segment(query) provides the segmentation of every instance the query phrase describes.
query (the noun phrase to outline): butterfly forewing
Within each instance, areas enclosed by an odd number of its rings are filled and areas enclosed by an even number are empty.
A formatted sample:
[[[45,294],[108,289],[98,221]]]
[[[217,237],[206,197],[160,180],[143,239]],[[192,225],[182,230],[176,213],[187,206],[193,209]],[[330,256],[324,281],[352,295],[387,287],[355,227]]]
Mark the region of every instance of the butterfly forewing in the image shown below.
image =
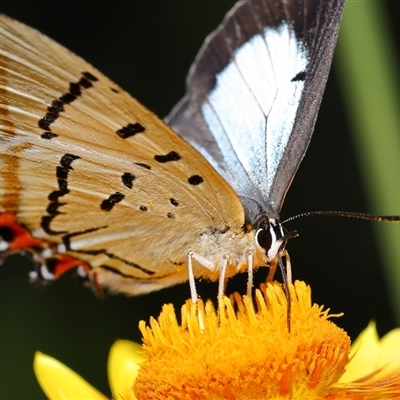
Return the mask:
[[[28,228],[35,237],[56,243],[62,243],[70,254],[88,261],[92,267],[104,266],[144,283],[161,277],[181,281],[186,279],[187,270],[177,271],[185,261],[191,244],[207,230],[225,230],[227,226],[239,229],[244,223],[243,209],[238,198],[230,187],[197,151],[185,142],[160,120],[98,71],[70,52],[36,31],[2,15],[0,22],[0,110],[1,121],[0,212],[15,212],[19,222]]]
[[[342,0],[264,1],[239,1],[219,28],[206,40],[189,73],[187,94],[166,119],[194,148],[130,96],[87,63],[36,31],[6,17],[0,17],[0,229],[0,252],[6,249],[11,226],[28,248],[37,247],[39,238],[45,241],[35,258],[57,256],[57,271],[63,271],[80,259],[88,263],[84,267],[97,285],[132,294],[143,293],[187,280],[189,265],[197,278],[224,279],[246,269],[250,263],[254,269],[269,264],[273,272],[285,246],[284,231],[279,222],[279,213],[287,190],[308,146],[325,85],[339,26],[343,4]],[[2,225],[16,217],[17,224]]]
[[[278,217],[285,195],[309,144],[325,86],[337,37],[343,5],[342,0],[324,1],[285,1],[253,1],[239,2],[216,31],[209,36],[191,68],[187,83],[188,93],[167,118],[171,126],[190,141],[214,166],[243,199],[245,205],[251,208],[246,199],[256,200],[271,217]],[[250,215],[255,212],[248,209]]]

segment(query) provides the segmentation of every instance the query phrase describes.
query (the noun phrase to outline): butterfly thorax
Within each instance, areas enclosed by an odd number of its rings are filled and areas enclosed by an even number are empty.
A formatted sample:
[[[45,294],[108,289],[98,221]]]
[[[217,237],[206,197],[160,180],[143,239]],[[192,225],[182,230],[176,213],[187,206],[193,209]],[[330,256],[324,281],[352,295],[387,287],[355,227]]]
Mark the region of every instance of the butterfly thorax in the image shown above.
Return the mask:
[[[282,254],[286,243],[285,232],[279,220],[274,218],[268,218],[265,214],[253,224],[246,224],[239,230],[230,229],[225,232],[210,230],[201,235],[190,251],[210,262],[210,264],[202,265],[201,261],[196,263],[194,269],[194,275],[198,277],[203,277],[213,280],[219,279],[224,257],[227,261],[227,266],[226,277],[230,277],[240,272],[247,271],[251,262],[253,270],[266,265],[268,267],[274,263],[278,255]]]
[[[247,270],[249,254],[252,256],[255,268],[267,265],[267,258],[264,249],[256,243],[256,230],[246,231],[244,229],[236,230],[231,229],[225,232],[215,232],[209,231],[200,236],[190,251],[209,261],[210,265],[206,267],[199,262],[194,263],[194,276],[201,277],[215,281],[219,279],[221,267],[223,264],[223,259],[226,258],[228,263],[226,277],[230,277],[240,272]]]

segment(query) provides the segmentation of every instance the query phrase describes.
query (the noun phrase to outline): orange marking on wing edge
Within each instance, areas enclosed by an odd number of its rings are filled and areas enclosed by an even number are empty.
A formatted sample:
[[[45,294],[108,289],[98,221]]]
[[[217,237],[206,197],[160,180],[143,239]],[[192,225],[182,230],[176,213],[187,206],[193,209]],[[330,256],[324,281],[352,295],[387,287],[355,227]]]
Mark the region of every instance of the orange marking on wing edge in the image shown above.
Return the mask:
[[[80,266],[83,267],[86,273],[89,273],[90,269],[91,269],[88,264],[83,261],[69,256],[69,255],[65,254],[61,254],[56,266],[55,267],[53,273],[56,280],[59,277],[63,274],[72,269]]]
[[[48,258],[56,258],[56,263],[51,272],[54,276],[54,279],[58,279],[61,275],[74,268],[82,267],[88,275],[91,268],[86,262],[70,256],[66,254],[60,254],[54,251],[54,245],[41,239],[34,238],[31,234],[28,229],[20,225],[13,213],[5,212],[7,213],[0,213],[0,227],[8,227],[13,233],[13,238],[6,253],[10,253],[25,249],[27,250],[31,249],[32,253],[39,253],[44,249],[48,248],[52,251],[52,255]]]
[[[0,227],[7,227],[12,230],[14,234],[14,238],[10,244],[9,251],[27,248],[31,248],[36,247],[42,245],[45,241],[33,237],[28,230],[19,224],[18,223],[14,214],[12,213],[0,213]]]

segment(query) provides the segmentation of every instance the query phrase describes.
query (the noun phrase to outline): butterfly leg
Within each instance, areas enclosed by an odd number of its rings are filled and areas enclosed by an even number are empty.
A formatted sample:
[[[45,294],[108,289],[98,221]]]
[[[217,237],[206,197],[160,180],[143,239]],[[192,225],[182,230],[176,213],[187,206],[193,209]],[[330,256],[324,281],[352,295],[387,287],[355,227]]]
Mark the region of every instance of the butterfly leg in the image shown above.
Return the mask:
[[[188,252],[188,269],[189,283],[191,295],[192,302],[197,302],[197,294],[194,277],[193,268],[193,260],[195,260],[201,265],[211,271],[216,271],[216,266],[211,262],[205,258],[193,252]],[[219,283],[218,294],[218,298],[220,298],[224,295],[226,280],[226,271],[228,263],[228,257],[224,255],[222,265],[220,271]]]
[[[278,262],[276,258],[275,259],[268,261],[267,266],[269,269],[268,275],[266,281],[268,282],[272,282],[275,275],[276,270],[278,265]]]
[[[287,282],[290,284],[292,283],[292,271],[291,266],[290,257],[288,253],[285,248],[280,254],[280,258],[285,258],[285,270]],[[273,281],[278,264],[278,258],[275,258],[268,263],[268,267],[270,268],[266,281],[269,282]]]
[[[195,281],[193,270],[192,260],[193,258],[193,253],[189,251],[188,256],[188,277],[190,290],[192,303],[196,303],[198,298]]]
[[[247,296],[251,297],[252,293],[253,283],[253,256],[252,252],[249,252],[247,256],[248,266],[248,271],[247,290]]]
[[[286,263],[286,270],[287,280],[288,284],[292,284],[292,271],[291,266],[290,257],[287,251],[285,249],[282,253],[282,257],[285,257]]]
[[[218,299],[220,300],[224,295],[226,287],[226,281],[227,283],[226,276],[226,271],[228,263],[228,258],[227,256],[223,256],[223,260],[220,272],[219,282],[218,289]]]

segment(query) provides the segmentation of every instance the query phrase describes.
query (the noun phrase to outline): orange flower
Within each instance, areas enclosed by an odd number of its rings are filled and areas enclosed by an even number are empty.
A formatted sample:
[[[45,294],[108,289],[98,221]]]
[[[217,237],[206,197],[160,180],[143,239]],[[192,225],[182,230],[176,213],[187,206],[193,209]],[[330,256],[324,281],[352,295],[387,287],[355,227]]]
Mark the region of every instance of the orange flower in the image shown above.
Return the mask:
[[[393,331],[379,342],[373,323],[361,334],[350,351],[349,339],[345,332],[329,321],[329,311],[311,303],[311,289],[302,282],[297,282],[290,287],[292,304],[290,333],[287,326],[287,307],[284,291],[278,283],[272,283],[256,292],[255,303],[246,296],[235,295],[234,300],[221,299],[217,312],[211,302],[193,304],[189,300],[182,308],[180,325],[171,305],[165,305],[157,321],[151,318],[149,327],[142,321],[140,325],[144,343],[143,348],[138,351],[138,345],[125,341],[118,341],[111,350],[109,362],[110,383],[115,400],[170,399],[225,399],[229,400],[284,399],[400,399],[400,329]],[[40,360],[35,362],[35,370],[41,384],[49,398],[84,398],[84,387],[73,395],[56,397],[47,390],[47,386],[54,388],[54,378],[43,370]],[[70,378],[66,376],[57,381],[71,388]],[[98,394],[90,398],[104,399]]]

